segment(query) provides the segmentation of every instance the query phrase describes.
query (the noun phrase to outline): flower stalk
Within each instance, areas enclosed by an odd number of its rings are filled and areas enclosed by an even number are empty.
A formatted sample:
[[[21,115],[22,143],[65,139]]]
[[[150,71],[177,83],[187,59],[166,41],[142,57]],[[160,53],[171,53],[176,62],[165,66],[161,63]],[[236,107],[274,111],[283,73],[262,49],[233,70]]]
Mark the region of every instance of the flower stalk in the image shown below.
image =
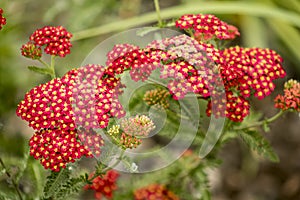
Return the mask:
[[[239,127],[238,127],[233,130],[242,130],[251,128],[256,127],[263,126],[261,125],[268,124],[275,121],[281,117],[286,111],[284,111],[280,110],[280,111],[270,118],[257,122],[254,123],[247,126]]]
[[[154,0],[154,3],[157,16],[158,22],[158,26],[162,28],[163,26],[163,24],[160,12],[159,0]]]

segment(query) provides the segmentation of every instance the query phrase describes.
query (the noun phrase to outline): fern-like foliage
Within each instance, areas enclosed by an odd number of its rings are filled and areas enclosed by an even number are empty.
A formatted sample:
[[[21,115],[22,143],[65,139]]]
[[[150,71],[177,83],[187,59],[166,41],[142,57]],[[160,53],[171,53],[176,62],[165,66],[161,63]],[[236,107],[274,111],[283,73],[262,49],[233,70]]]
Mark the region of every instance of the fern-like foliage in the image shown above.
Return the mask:
[[[45,200],[50,199],[57,196],[57,195],[61,188],[67,181],[70,177],[71,172],[67,169],[61,169],[61,171],[59,172],[54,172],[52,171],[50,175],[47,177],[47,181],[45,186],[44,189],[44,195],[43,199]]]
[[[253,130],[243,130],[238,132],[240,136],[250,149],[251,149],[256,152],[260,155],[263,156],[273,162],[279,162],[279,158],[268,141],[257,131]]]
[[[65,199],[70,196],[80,192],[83,188],[86,183],[85,184],[86,177],[83,175],[79,176],[81,177],[76,178],[72,178],[68,180],[65,184],[60,187],[60,189],[56,194],[56,198],[54,199]]]

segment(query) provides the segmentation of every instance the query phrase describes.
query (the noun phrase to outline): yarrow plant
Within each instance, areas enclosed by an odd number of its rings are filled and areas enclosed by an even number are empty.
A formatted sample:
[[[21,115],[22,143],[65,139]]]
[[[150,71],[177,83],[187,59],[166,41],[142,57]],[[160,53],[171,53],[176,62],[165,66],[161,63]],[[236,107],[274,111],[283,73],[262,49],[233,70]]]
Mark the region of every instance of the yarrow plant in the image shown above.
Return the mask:
[[[272,117],[263,120],[253,119],[251,108],[251,98],[263,99],[271,94],[275,88],[275,80],[286,76],[282,57],[273,50],[266,48],[257,48],[236,46],[226,47],[224,41],[231,41],[240,35],[238,28],[225,22],[211,14],[186,14],[175,20],[174,28],[181,34],[153,40],[143,46],[125,43],[115,44],[106,54],[105,64],[89,64],[71,69],[62,76],[58,77],[55,70],[55,59],[65,57],[70,54],[72,35],[67,29],[61,26],[46,26],[38,29],[29,37],[29,41],[21,47],[21,55],[40,63],[42,67],[28,66],[31,71],[50,76],[51,80],[36,86],[27,92],[18,105],[16,111],[17,116],[26,121],[34,131],[28,142],[30,156],[39,161],[45,170],[49,173],[40,199],[61,199],[77,194],[93,190],[97,199],[171,200],[188,199],[210,199],[209,182],[206,170],[218,164],[217,152],[228,139],[241,137],[251,149],[272,161],[278,161],[278,157],[268,142],[254,127],[265,127],[288,111],[300,112],[300,83],[293,79],[284,84],[284,95],[278,95],[275,99],[275,106],[280,111]],[[180,145],[172,143],[178,131],[183,129],[186,135],[178,140],[184,141],[190,137],[193,128],[197,129],[195,137],[190,145],[194,150],[183,151],[181,159],[174,161],[173,165],[149,175],[141,174],[131,177],[116,170],[142,174],[144,166],[150,167],[161,163],[157,160],[147,160],[153,152],[156,157],[162,157],[168,160]],[[199,107],[206,109],[206,115],[200,119],[225,119],[221,135],[217,136],[213,135],[206,136],[203,132],[202,121],[196,121],[201,116],[195,116],[192,111],[195,107],[189,104],[188,98],[194,98]],[[196,151],[208,140],[216,141],[208,158],[199,158]],[[124,100],[130,87],[129,83],[133,84],[144,83],[124,106]],[[167,145],[174,147],[173,152],[166,151],[155,154],[167,141],[172,141]],[[0,8],[0,30],[6,22]],[[24,196],[15,184],[20,200]],[[45,54],[50,56],[50,63],[44,61]],[[158,0],[154,0],[158,12]],[[159,19],[159,27],[165,25]],[[131,82],[126,81],[125,77],[129,77]]]

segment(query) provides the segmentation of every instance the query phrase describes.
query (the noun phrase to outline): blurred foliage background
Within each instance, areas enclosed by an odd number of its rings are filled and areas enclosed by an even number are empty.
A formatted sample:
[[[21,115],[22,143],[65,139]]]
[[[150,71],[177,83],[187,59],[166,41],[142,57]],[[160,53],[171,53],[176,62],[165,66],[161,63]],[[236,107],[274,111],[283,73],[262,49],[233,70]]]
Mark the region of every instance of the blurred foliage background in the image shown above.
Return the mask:
[[[99,1],[83,0],[50,0],[46,1],[26,0],[0,0],[0,7],[3,8],[7,23],[0,32],[0,156],[10,168],[15,168],[16,173],[20,173],[25,166],[18,166],[18,160],[24,157],[24,150],[27,146],[28,139],[33,132],[25,123],[15,116],[15,110],[18,103],[29,89],[40,83],[49,80],[45,77],[31,73],[25,66],[38,64],[21,56],[20,47],[26,42],[33,31],[46,25],[61,25],[74,34],[72,53],[64,59],[57,59],[57,66],[58,74],[62,75],[71,68],[78,67],[90,51],[99,43],[112,34],[129,28],[156,24],[156,18],[153,2],[149,0],[103,0]],[[283,56],[285,68],[288,74],[285,80],[277,80],[278,89],[271,96],[259,102],[254,100],[254,107],[268,116],[275,113],[272,99],[279,93],[284,81],[290,78],[300,79],[300,0],[233,0],[229,1],[217,0],[160,0],[162,18],[168,19],[189,13],[211,13],[240,28],[241,36],[230,44],[248,47],[268,47],[273,49]],[[271,131],[267,135],[280,157],[281,162],[277,164],[267,162],[258,159],[256,155],[250,154],[245,147],[234,141],[230,143],[225,147],[220,156],[224,161],[221,171],[211,172],[213,194],[213,199],[259,200],[266,199],[271,200],[288,199],[293,200],[300,199],[300,150],[299,117],[291,114],[271,125]],[[0,191],[10,190],[5,175],[0,173]],[[25,182],[29,180],[20,179],[23,192],[30,192],[31,183]],[[42,177],[43,171],[35,160],[31,159],[27,162],[37,164],[34,170],[38,170]],[[34,177],[37,182],[38,177]]]

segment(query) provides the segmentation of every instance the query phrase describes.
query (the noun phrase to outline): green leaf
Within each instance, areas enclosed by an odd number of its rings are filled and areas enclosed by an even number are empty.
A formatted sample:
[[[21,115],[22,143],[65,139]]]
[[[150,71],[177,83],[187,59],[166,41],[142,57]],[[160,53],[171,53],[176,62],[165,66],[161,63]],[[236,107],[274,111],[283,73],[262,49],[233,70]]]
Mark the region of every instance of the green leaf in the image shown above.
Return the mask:
[[[36,196],[41,196],[43,192],[43,189],[45,177],[43,173],[44,172],[44,168],[41,167],[40,163],[32,161],[31,162],[31,172],[33,176],[33,181],[36,186]]]
[[[259,132],[251,130],[243,130],[245,131],[240,131],[238,132],[243,140],[247,145],[250,149],[256,152],[260,155],[263,156],[273,162],[279,162],[279,158],[268,141],[262,136]]]
[[[69,179],[70,175],[70,171],[67,169],[61,169],[61,171],[59,172],[54,172],[52,171],[50,175],[47,177],[47,181],[45,186],[44,189],[44,195],[45,199],[47,199],[51,197],[55,197],[60,190],[60,189],[65,182]]]
[[[28,68],[29,70],[40,74],[47,75],[52,75],[52,71],[50,69],[46,68],[42,68],[35,66],[28,66]]]

